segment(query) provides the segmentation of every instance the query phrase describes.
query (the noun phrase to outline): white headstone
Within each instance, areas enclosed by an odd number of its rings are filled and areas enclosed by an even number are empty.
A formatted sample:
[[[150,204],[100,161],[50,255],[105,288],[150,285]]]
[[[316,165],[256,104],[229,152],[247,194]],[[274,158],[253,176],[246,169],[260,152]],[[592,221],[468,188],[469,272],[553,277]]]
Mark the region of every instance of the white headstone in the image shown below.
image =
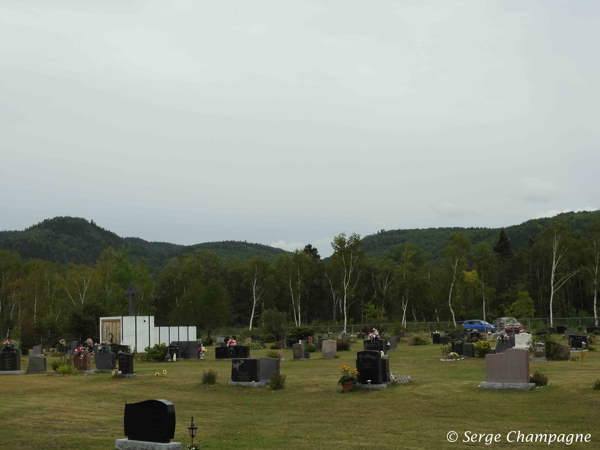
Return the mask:
[[[515,335],[515,348],[519,349],[528,349],[530,346],[532,338],[532,335],[528,333],[521,333]]]

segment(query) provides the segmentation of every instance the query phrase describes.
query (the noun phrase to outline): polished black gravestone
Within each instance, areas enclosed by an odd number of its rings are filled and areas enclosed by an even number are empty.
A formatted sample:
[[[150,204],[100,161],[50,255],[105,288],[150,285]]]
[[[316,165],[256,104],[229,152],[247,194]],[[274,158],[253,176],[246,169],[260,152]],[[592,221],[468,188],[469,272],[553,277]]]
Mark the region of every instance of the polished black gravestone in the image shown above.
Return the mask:
[[[372,350],[364,350],[366,351],[357,352],[356,366],[359,373],[358,378],[358,382],[362,384],[368,384],[369,380],[373,384],[383,384],[383,365],[380,351]]]
[[[198,359],[198,351],[199,343],[195,341],[176,341],[172,343],[178,345],[179,349],[179,353],[177,358],[186,359]]]
[[[474,351],[473,344],[471,343],[465,343],[464,345],[463,352],[463,356],[470,357],[474,357]]]
[[[95,353],[95,358],[96,370],[110,371],[114,370],[117,366],[116,359],[117,361],[117,354],[110,352],[105,352],[101,353]]]
[[[270,378],[273,373],[280,371],[280,360],[276,358],[270,358],[264,357],[259,359],[259,364],[260,380],[269,383],[271,382]]]
[[[232,359],[232,371],[231,380],[234,382],[256,382],[260,381],[260,363],[258,359]]]
[[[218,346],[216,347],[215,348],[215,359],[226,359],[228,358],[229,350],[228,352],[229,347],[226,347]]]
[[[241,345],[237,345],[232,347],[233,349],[233,357],[236,358],[249,358],[250,356],[250,347]]]
[[[20,371],[20,353],[19,349],[6,347],[0,350],[0,372],[5,372]]]
[[[562,326],[560,325],[556,327],[556,332],[559,334],[564,334],[567,329],[567,326]]]
[[[577,335],[570,335],[568,341],[571,348],[583,349],[587,348],[588,343],[587,336]]]
[[[118,361],[119,369],[123,375],[130,375],[134,374],[134,370],[133,355],[128,353],[120,353],[118,356]]]
[[[432,333],[432,336],[433,344],[441,344],[441,337],[440,333]]]
[[[440,339],[440,344],[444,345],[451,344],[452,338],[449,336],[442,336]]]
[[[299,343],[300,341],[296,339],[294,339],[288,338],[286,341],[286,347],[288,348],[292,348],[294,344]]]
[[[136,403],[129,403],[125,405],[124,424],[125,434],[129,440],[160,443],[169,443],[174,437],[176,420],[175,407],[170,401],[162,400],[149,400]]]
[[[461,356],[463,356],[464,352],[464,339],[460,338],[461,339],[453,339],[452,342],[452,352],[456,353]]]
[[[587,329],[587,333],[594,333],[596,331],[600,329],[599,327],[593,326],[588,326]]]
[[[385,352],[386,354],[388,349],[387,340],[385,339],[374,339],[372,340],[366,340],[363,342],[363,346],[364,350],[381,351]]]

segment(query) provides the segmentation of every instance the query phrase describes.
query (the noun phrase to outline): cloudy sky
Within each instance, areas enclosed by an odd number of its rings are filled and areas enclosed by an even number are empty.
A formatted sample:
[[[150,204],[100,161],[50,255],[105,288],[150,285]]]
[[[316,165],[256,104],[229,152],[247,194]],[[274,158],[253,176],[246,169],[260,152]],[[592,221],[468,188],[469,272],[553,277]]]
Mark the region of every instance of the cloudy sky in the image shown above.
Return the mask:
[[[367,235],[382,229],[453,226],[505,226],[565,210],[600,208],[600,143],[598,110],[600,106],[600,1],[349,1],[145,1],[105,0],[93,2],[0,0],[0,230],[21,229],[53,216],[81,216],[121,235],[184,244],[233,239],[270,244],[290,250],[310,242],[327,256],[332,237],[343,231]]]

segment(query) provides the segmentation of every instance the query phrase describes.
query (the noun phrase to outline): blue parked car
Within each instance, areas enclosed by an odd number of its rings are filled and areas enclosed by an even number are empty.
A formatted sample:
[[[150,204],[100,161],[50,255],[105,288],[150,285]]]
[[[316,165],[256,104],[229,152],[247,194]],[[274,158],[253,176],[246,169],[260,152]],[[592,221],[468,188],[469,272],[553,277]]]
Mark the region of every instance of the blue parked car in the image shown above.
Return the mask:
[[[480,332],[486,332],[490,331],[495,334],[496,328],[491,324],[485,321],[481,320],[468,320],[463,322],[463,326],[465,330],[469,329],[472,330],[476,330]]]

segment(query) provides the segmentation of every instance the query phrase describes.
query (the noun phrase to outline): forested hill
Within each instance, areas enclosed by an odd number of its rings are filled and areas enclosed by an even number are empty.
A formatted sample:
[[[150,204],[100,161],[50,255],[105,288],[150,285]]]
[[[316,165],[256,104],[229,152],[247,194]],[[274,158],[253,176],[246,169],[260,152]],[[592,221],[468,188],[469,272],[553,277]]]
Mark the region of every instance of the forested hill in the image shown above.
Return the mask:
[[[470,239],[473,245],[483,241],[488,242],[492,247],[496,244],[501,228],[465,228],[456,227],[452,228],[439,228],[395,230],[383,231],[364,237],[362,244],[369,257],[385,257],[393,246],[404,243],[410,243],[419,247],[429,259],[439,259],[443,257],[443,250],[448,241],[450,234],[458,232],[465,233]],[[527,221],[519,225],[510,226],[503,229],[510,240],[513,250],[518,250],[527,246],[530,238],[534,239],[540,231],[550,224],[553,218],[542,218]],[[583,235],[586,235],[586,226],[593,219],[600,219],[600,210],[592,212],[570,212],[559,216],[567,218],[573,230]]]
[[[49,261],[57,261],[64,264],[69,263],[90,265],[96,262],[104,250],[110,247],[118,250],[123,248],[127,249],[132,260],[143,258],[148,260],[151,271],[156,274],[166,265],[170,258],[198,250],[212,251],[224,259],[236,258],[243,261],[259,256],[272,260],[286,251],[264,245],[232,241],[205,243],[188,246],[159,242],[149,242],[139,238],[123,238],[112,232],[101,228],[93,222],[82,218],[57,217],[52,219],[48,219],[23,231],[0,231],[0,250],[9,250],[19,254],[24,259],[38,258]]]

